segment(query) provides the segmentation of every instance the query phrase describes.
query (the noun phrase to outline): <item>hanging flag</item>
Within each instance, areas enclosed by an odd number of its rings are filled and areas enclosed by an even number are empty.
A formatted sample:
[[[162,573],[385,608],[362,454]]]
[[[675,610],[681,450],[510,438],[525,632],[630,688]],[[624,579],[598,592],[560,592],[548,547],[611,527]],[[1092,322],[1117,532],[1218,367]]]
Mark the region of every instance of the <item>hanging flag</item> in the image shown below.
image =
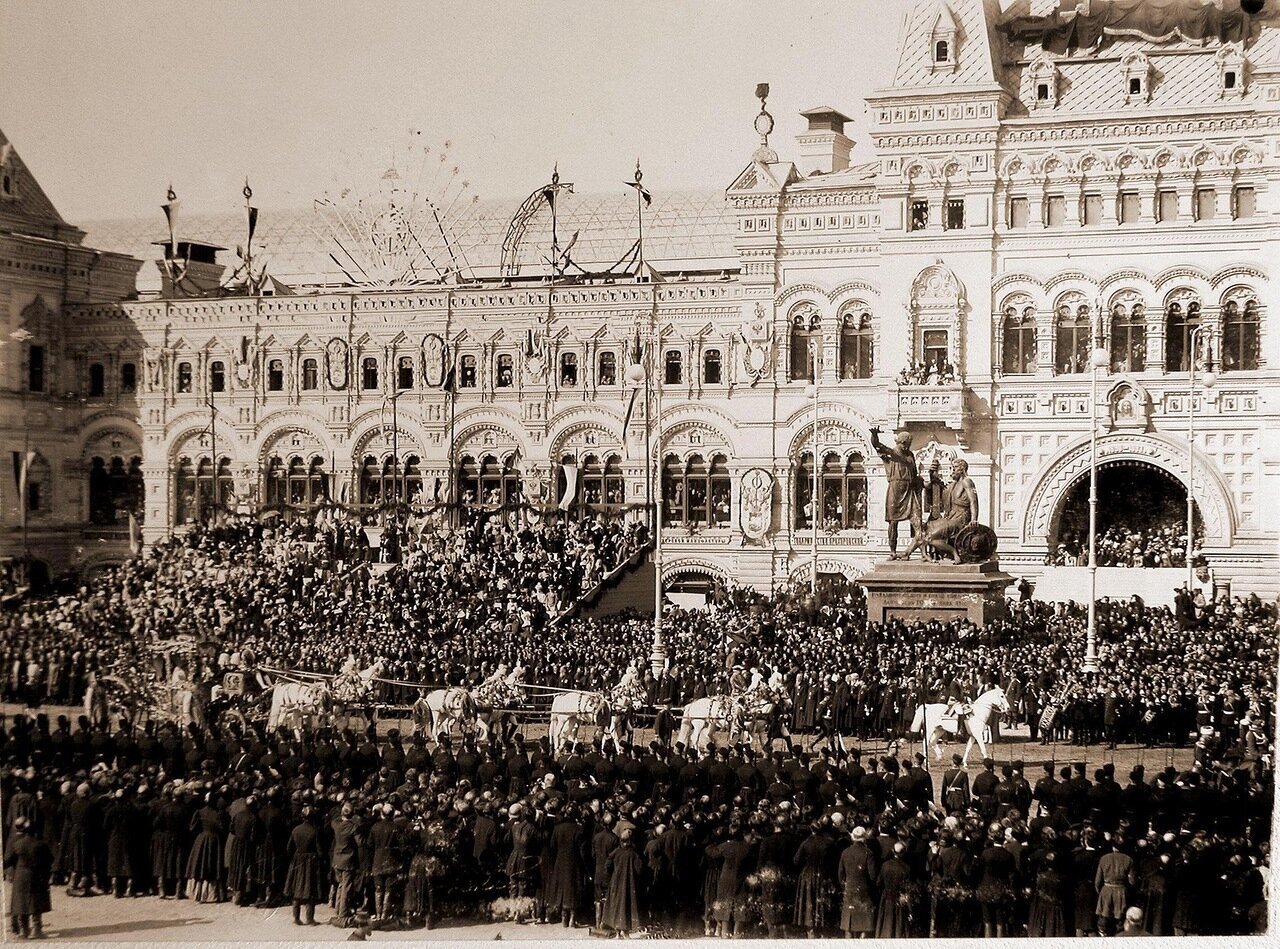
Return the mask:
[[[525,352],[526,357],[532,357],[535,353],[535,339],[533,329],[529,329],[526,331]]]
[[[628,402],[628,406],[625,413],[622,430],[624,440],[631,423],[640,390],[640,387],[633,388]]]
[[[14,452],[16,467],[18,494],[19,523],[21,527],[26,527],[28,501],[27,497],[29,470],[36,454],[33,450],[25,453]]]
[[[565,478],[565,488],[557,507],[562,511],[567,511],[572,504],[577,494],[577,485],[578,467],[575,459],[562,464],[562,468]]]
[[[452,393],[456,390],[456,366],[451,365],[442,384],[442,390]]]
[[[138,520],[134,512],[130,511],[128,515],[130,550],[135,557],[140,555],[142,550],[142,539]]]
[[[652,195],[642,184],[643,174],[641,170],[639,159],[637,159],[633,181],[624,182],[627,186],[635,189],[639,196],[644,200],[646,207],[651,205],[652,199]]]
[[[176,244],[177,220],[180,203],[177,199],[176,193],[170,185],[167,191],[167,203],[162,205],[168,225],[170,240],[170,259],[175,259],[177,255]]]

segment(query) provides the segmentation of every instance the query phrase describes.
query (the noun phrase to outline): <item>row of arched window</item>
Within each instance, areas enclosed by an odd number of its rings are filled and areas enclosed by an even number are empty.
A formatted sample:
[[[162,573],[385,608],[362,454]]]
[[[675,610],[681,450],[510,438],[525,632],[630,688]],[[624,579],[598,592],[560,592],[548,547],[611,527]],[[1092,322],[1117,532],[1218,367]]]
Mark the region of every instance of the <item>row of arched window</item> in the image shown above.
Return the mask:
[[[1260,364],[1261,325],[1258,301],[1250,300],[1242,305],[1232,300],[1223,305],[1217,326],[1218,338],[1214,354],[1216,363],[1221,370],[1257,370]],[[1115,304],[1104,329],[1104,344],[1110,354],[1112,372],[1141,372],[1147,369],[1148,356],[1147,335],[1152,326],[1143,304]],[[1060,306],[1055,316],[1053,362],[1054,370],[1061,374],[1088,372],[1093,329],[1092,309],[1088,304]],[[1036,308],[1008,306],[1003,315],[1002,369],[1005,374],[1033,373],[1038,367]],[[1188,372],[1191,363],[1194,331],[1203,324],[1200,303],[1171,303],[1166,307],[1163,320],[1166,372]]]
[[[95,362],[89,365],[88,394],[89,398],[99,398],[107,395],[107,375],[105,363]],[[125,362],[120,365],[118,380],[118,392],[123,395],[129,395],[137,392],[137,365],[133,362]]]
[[[231,459],[225,456],[218,459],[216,477],[212,457],[204,456],[195,460],[185,457],[179,459],[174,470],[175,501],[174,522],[179,525],[197,523],[207,520],[217,511],[225,509],[227,502],[234,494],[234,481],[231,469]]]
[[[664,385],[680,385],[686,382],[685,353],[679,349],[664,350],[662,362],[662,380]],[[597,355],[596,384],[599,388],[621,385],[617,352],[605,351]],[[701,384],[720,385],[724,380],[722,351],[717,347],[703,350],[701,357]],[[561,388],[574,388],[584,383],[578,353],[568,352],[560,355],[558,382]],[[454,383],[458,389],[473,389],[479,386],[478,356],[463,353],[458,359]],[[358,379],[358,389],[376,392],[382,388],[381,363],[377,357],[368,356],[361,358]],[[515,385],[515,359],[511,353],[498,353],[493,359],[495,389],[510,388]],[[394,385],[397,390],[413,390],[417,377],[415,358],[407,355],[396,358]],[[309,356],[301,361],[298,384],[301,391],[315,391],[321,388],[320,361]],[[281,392],[286,390],[285,362],[279,358],[267,361],[265,387],[267,392]],[[228,385],[227,364],[222,359],[209,362],[208,381],[209,390],[215,393],[226,391]],[[195,384],[192,362],[182,361],[175,366],[176,392],[183,394],[193,393]],[[102,396],[105,384],[101,364],[95,363],[90,370],[90,393]],[[136,388],[136,371],[131,363],[122,372],[122,391],[131,392]],[[128,368],[128,385],[124,382]]]
[[[663,461],[661,493],[664,525],[674,527],[728,527],[731,521],[732,485],[726,454],[715,453],[707,457],[697,453],[684,460],[671,453]],[[829,531],[867,528],[868,480],[863,454],[823,453],[817,479],[819,529]],[[216,482],[210,457],[180,458],[174,470],[175,503],[174,522],[180,525],[205,521],[214,511],[225,509],[234,487],[229,457],[220,458]],[[91,517],[98,524],[122,523],[131,510],[141,519],[143,492],[141,458],[94,458],[90,477]],[[271,456],[262,476],[266,506],[307,506],[330,500],[331,475],[322,456],[294,455],[290,457]],[[489,455],[462,457],[456,471],[460,503],[465,507],[513,507],[524,502],[523,482],[515,459]],[[425,484],[420,458],[412,453],[401,458],[366,456],[359,467],[359,503],[372,508],[398,499],[408,503],[421,503]],[[586,455],[577,465],[577,491],[566,512],[573,517],[585,517],[625,502],[625,482],[620,455]],[[811,529],[815,517],[813,453],[801,454],[794,476],[794,528]],[[556,498],[563,498],[566,487],[564,464],[573,461],[568,455],[561,462]]]
[[[89,519],[91,524],[101,526],[116,526],[126,524],[131,512],[140,523],[143,519],[145,490],[141,456],[133,456],[127,460],[122,456],[107,457],[95,456],[91,460],[88,478],[89,498]]]
[[[845,380],[872,378],[874,369],[873,328],[871,313],[859,309],[843,312],[838,321],[838,342],[837,355],[838,379]],[[806,306],[792,315],[790,344],[791,362],[790,379],[810,381],[814,378],[815,354],[820,354],[823,343],[823,328],[817,311]]]
[[[868,496],[867,475],[863,456],[855,451],[845,460],[836,451],[823,454],[821,469],[816,473],[819,503],[817,513],[819,529],[829,531],[867,528]],[[795,472],[795,491],[794,524],[797,529],[811,529],[815,515],[813,502],[815,477],[813,455],[809,452],[801,455],[800,463]]]
[[[731,482],[726,455],[714,453],[708,461],[700,454],[694,454],[686,461],[672,455],[665,456],[662,473],[663,525],[677,527],[728,526],[731,515]]]
[[[564,498],[568,487],[568,471],[576,470],[575,493],[568,507],[569,511],[578,516],[584,516],[603,507],[619,507],[625,503],[625,482],[620,456],[612,454],[603,459],[590,453],[578,462],[570,455],[562,458],[557,484],[557,498]]]

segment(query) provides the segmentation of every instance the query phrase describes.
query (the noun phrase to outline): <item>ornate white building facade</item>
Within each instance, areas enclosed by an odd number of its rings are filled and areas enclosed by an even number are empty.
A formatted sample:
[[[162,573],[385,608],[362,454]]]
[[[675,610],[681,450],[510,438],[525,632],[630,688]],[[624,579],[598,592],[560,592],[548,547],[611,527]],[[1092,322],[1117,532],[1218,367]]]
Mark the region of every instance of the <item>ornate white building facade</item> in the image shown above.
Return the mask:
[[[28,423],[50,468],[47,559],[58,569],[119,556],[119,541],[92,546],[90,520],[106,521],[104,485],[138,458],[145,483],[144,537],[154,539],[201,515],[214,492],[247,510],[278,501],[376,501],[400,489],[419,499],[558,500],[568,463],[578,502],[642,505],[651,497],[652,403],[633,403],[626,375],[638,335],[661,393],[659,450],[665,506],[664,577],[711,576],[771,589],[818,571],[856,575],[886,554],[883,478],[869,440],[871,427],[910,429],[923,461],[966,458],[1007,571],[1035,575],[1062,531],[1064,509],[1088,473],[1091,408],[1097,411],[1101,462],[1193,490],[1210,567],[1240,590],[1276,594],[1280,534],[1280,387],[1275,250],[1280,244],[1280,25],[1274,9],[1205,38],[1102,30],[1091,48],[1057,48],[1066,16],[1047,3],[1001,14],[996,0],[926,0],[909,5],[892,83],[868,98],[874,160],[851,166],[843,116],[831,107],[810,110],[792,160],[763,144],[726,192],[717,225],[732,262],[663,260],[657,279],[493,280],[423,289],[299,288],[296,295],[167,298],[85,305],[34,287],[10,298],[10,324],[37,296],[62,316],[56,388],[78,394],[61,423]],[[1089,352],[1098,344],[1109,353],[1097,407],[1090,404]],[[1189,385],[1196,354],[1213,357],[1216,386]],[[945,367],[920,385],[900,374],[913,363]],[[820,498],[816,540],[813,523],[815,414]],[[137,374],[126,393],[123,366]]]

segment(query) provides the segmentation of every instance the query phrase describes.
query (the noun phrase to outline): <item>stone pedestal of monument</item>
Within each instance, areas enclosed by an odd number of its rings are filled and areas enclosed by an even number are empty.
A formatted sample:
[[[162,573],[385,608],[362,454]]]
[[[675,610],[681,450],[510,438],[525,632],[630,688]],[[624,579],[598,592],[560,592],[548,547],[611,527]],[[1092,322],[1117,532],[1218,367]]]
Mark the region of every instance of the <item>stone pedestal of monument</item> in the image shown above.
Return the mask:
[[[1014,580],[1013,576],[1001,571],[995,559],[983,563],[971,564],[955,564],[947,562],[889,561],[881,562],[858,580],[867,591],[868,621],[880,623],[893,619],[912,621],[966,619],[981,626],[1006,614],[1005,590]]]

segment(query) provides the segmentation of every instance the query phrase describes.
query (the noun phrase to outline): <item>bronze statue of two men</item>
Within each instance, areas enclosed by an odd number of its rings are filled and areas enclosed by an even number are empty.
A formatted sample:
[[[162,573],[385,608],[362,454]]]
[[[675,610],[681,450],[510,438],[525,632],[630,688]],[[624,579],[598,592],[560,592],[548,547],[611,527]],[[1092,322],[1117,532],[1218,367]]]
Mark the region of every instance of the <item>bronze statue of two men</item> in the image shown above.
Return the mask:
[[[908,560],[916,549],[922,549],[922,556],[928,558],[931,552],[947,556],[957,564],[963,560],[955,545],[956,536],[967,526],[977,523],[979,508],[976,486],[967,473],[968,463],[961,458],[952,463],[952,483],[944,490],[941,513],[925,524],[923,520],[921,497],[924,486],[911,445],[911,433],[903,431],[896,434],[893,445],[886,445],[879,440],[880,428],[871,428],[871,445],[884,464],[888,481],[885,509],[891,560]],[[903,554],[898,553],[898,523],[908,521],[912,531],[912,542]]]

